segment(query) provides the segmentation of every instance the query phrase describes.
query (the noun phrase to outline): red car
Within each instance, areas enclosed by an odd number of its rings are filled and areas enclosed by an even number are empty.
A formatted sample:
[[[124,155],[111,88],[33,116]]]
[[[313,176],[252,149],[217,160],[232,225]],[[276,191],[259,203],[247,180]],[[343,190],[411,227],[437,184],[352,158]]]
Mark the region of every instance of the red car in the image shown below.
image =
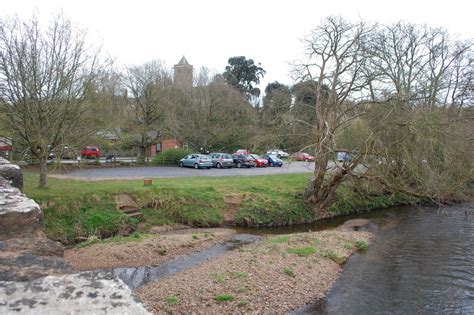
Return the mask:
[[[315,159],[315,157],[308,154],[309,153],[302,152],[298,152],[293,155],[293,159],[297,161],[314,161]]]
[[[101,155],[100,152],[99,148],[96,146],[88,146],[84,148],[81,153],[81,156],[85,158],[100,158]]]
[[[246,156],[254,162],[256,167],[267,167],[268,165],[268,160],[259,156],[254,154],[249,154],[251,155]]]
[[[238,150],[232,154],[236,155],[247,155],[251,153],[246,149],[240,149]]]

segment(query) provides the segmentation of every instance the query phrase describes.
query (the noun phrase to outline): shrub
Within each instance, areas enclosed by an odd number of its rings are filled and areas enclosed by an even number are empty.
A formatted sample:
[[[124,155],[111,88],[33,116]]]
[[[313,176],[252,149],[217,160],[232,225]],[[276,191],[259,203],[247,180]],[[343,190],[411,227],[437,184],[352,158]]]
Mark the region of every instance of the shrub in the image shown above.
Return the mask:
[[[360,251],[364,251],[367,250],[368,246],[367,242],[366,242],[363,240],[357,240],[355,243],[356,248]]]
[[[181,159],[187,155],[193,153],[194,151],[187,149],[168,149],[167,151],[161,152],[153,159],[152,164],[157,165],[164,165],[177,164],[179,161]]]

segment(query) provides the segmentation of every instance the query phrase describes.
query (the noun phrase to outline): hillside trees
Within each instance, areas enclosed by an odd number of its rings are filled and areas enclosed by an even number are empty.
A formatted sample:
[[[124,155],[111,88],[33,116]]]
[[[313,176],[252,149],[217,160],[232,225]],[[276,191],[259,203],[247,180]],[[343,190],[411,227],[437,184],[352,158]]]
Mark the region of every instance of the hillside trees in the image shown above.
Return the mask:
[[[69,20],[60,15],[52,19],[47,28],[42,28],[35,16],[30,21],[23,21],[18,18],[0,20],[0,110],[2,114],[2,123],[14,133],[15,138],[29,148],[32,155],[38,159],[40,164],[39,187],[45,187],[47,182],[47,158],[50,149],[72,142],[84,132],[90,130],[84,125],[88,123],[84,118],[89,110],[84,100],[87,87],[96,76],[101,67],[98,61],[98,50],[88,46],[86,42],[86,33],[82,30],[74,28]]]
[[[268,150],[270,147],[281,148],[289,148],[295,140],[290,135],[290,127],[288,123],[290,117],[290,113],[292,101],[292,95],[290,87],[284,84],[274,81],[275,82],[268,83],[265,89],[265,95],[263,98],[263,105],[260,109],[259,116],[259,124],[260,132],[259,137],[256,137],[256,144],[261,147],[266,147]]]
[[[232,150],[243,145],[250,145],[250,140],[254,136],[256,121],[256,111],[250,104],[244,95],[238,90],[224,82],[217,80],[207,85],[194,88],[190,93],[182,93],[182,91],[178,91],[178,97],[175,106],[175,115],[173,119],[179,138],[184,139],[193,147],[208,150]]]

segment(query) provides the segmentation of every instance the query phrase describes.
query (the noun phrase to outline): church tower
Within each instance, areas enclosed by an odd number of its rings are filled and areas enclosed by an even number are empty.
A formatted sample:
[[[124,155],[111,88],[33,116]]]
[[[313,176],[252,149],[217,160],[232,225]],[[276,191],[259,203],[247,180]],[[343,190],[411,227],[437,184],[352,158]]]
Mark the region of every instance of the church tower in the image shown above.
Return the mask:
[[[193,84],[193,66],[189,64],[185,57],[183,56],[179,62],[178,64],[174,65],[174,84],[182,88],[192,88]]]

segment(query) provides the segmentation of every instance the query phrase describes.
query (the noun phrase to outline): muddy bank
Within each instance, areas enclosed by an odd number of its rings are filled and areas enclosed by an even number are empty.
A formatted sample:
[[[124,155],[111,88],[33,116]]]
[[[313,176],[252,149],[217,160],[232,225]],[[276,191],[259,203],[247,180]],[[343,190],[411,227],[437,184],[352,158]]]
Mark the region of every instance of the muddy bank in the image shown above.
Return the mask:
[[[149,234],[136,239],[129,237],[118,242],[111,240],[92,245],[82,248],[74,248],[65,250],[64,254],[65,260],[77,270],[111,269],[118,267],[151,266],[161,264],[178,256],[200,251],[211,246],[228,241],[236,232],[234,230],[221,228],[215,228],[213,229],[189,229],[163,232],[163,234]]]
[[[270,237],[257,244],[248,245],[203,264],[144,286],[136,291],[150,311],[159,314],[168,312],[177,313],[185,313],[191,311],[202,314],[219,313],[286,313],[301,306],[322,299],[341,272],[341,264],[358,248],[366,246],[372,235],[367,232],[341,231],[323,231]]]

